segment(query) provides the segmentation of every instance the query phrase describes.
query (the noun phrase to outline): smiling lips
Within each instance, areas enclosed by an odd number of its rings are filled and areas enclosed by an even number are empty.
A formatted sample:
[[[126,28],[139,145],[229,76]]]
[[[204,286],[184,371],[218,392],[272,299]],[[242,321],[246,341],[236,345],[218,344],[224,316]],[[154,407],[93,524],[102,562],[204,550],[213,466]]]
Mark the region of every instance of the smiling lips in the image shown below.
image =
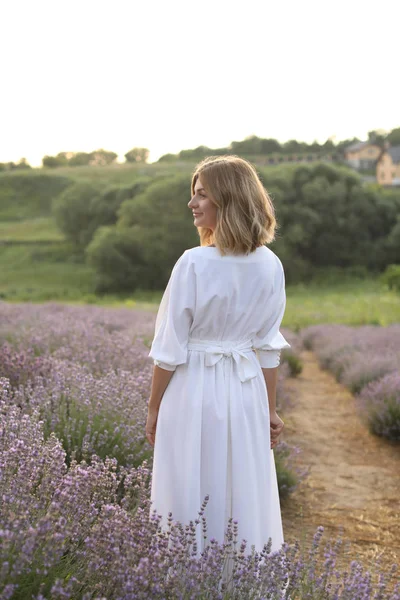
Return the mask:
[[[193,217],[194,215],[195,217],[200,215],[203,213],[193,213]]]

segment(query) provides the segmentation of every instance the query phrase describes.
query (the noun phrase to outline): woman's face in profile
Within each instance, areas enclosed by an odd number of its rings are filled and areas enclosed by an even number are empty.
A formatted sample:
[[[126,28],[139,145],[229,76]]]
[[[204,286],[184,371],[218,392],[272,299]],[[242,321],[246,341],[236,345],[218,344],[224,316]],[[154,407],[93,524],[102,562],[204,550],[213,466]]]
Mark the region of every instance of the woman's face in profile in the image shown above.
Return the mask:
[[[211,199],[207,197],[205,189],[203,187],[200,177],[198,177],[195,186],[194,195],[188,204],[189,207],[194,215],[194,225],[197,227],[202,227],[214,230],[216,226],[217,207],[212,203]]]

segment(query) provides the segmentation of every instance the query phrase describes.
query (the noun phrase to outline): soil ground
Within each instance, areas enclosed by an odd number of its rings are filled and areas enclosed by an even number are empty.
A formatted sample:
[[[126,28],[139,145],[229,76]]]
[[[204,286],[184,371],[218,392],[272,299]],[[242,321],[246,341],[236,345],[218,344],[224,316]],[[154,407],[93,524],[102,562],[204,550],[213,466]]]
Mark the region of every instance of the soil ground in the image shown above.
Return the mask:
[[[370,433],[357,412],[354,398],[350,391],[336,381],[333,375],[319,367],[316,356],[311,351],[304,351],[300,354],[303,361],[303,371],[298,377],[289,379],[287,384],[293,395],[293,406],[282,415],[285,425],[282,440],[299,447],[301,451],[296,458],[296,463],[302,468],[310,466],[310,473],[297,489],[281,506],[285,541],[291,543],[298,539],[304,548],[309,548],[318,525],[324,526],[321,548],[330,539],[336,540],[340,536],[343,540],[337,563],[338,567],[344,565],[349,570],[351,560],[357,560],[372,573],[379,559],[382,570],[387,571],[393,563],[400,564],[400,446]]]

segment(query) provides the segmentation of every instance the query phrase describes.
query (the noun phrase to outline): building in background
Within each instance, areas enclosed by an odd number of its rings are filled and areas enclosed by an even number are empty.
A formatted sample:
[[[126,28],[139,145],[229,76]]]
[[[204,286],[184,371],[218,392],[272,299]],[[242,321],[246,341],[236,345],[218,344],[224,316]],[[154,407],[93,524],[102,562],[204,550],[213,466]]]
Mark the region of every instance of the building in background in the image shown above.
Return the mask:
[[[346,162],[353,168],[357,170],[362,170],[375,169],[377,161],[382,151],[381,147],[371,142],[357,142],[347,147],[344,152]]]
[[[400,186],[400,145],[386,148],[381,152],[376,165],[376,174],[377,184],[389,186]]]

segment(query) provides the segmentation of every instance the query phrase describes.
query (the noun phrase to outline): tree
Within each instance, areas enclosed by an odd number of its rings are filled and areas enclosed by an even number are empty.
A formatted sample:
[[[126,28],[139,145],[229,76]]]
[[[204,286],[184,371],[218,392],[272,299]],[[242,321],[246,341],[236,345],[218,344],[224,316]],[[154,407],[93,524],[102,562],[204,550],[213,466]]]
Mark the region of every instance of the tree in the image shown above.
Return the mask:
[[[148,159],[149,154],[149,150],[146,148],[134,147],[124,155],[126,160],[126,162],[138,163],[138,162],[142,163],[146,163]]]
[[[176,154],[168,153],[159,157],[158,161],[156,162],[173,162],[178,160],[178,155]]]
[[[65,235],[73,244],[79,248],[84,248],[91,240],[96,229],[94,222],[94,205],[101,195],[102,189],[102,185],[98,183],[97,184],[84,182],[85,183],[75,183],[62,192],[55,201],[52,208],[57,225]]]
[[[109,292],[122,292],[133,291],[139,286],[145,289],[148,287],[148,269],[142,252],[143,248],[140,238],[140,233],[134,228],[100,227],[86,250],[87,262],[97,270],[96,285],[96,291],[100,293]]]
[[[42,159],[42,166],[48,168],[55,168],[60,166],[60,162],[57,158],[53,156],[45,155]]]
[[[213,151],[209,147],[203,146],[198,146],[197,148],[193,149],[184,150],[180,151],[178,155],[179,159],[186,160],[197,161],[203,159],[205,156],[213,154]]]
[[[135,238],[140,244],[142,257],[147,269],[145,276],[146,285],[147,289],[161,289],[166,285],[171,266],[185,249],[198,244],[198,232],[194,226],[191,212],[187,205],[190,199],[190,175],[180,175],[163,177],[147,186],[145,191],[122,203],[119,213],[119,219],[115,229],[127,231],[131,229],[135,230]],[[98,261],[99,278],[101,276],[102,262]],[[107,278],[110,285],[111,271],[107,271]]]
[[[232,141],[230,147],[230,151],[236,154],[249,155],[258,155],[262,154],[262,139],[255,135],[251,135],[246,137],[243,141]]]
[[[68,162],[67,153],[63,152],[59,152],[56,156],[52,156],[46,155],[42,158],[42,166],[45,167],[50,168],[54,168],[66,166],[68,165]]]
[[[342,154],[345,152],[346,148],[356,143],[360,142],[359,138],[355,137],[351,139],[349,139],[343,140],[338,142],[336,146],[336,151]]]
[[[293,139],[288,141],[283,144],[283,152],[286,153],[300,153],[307,150],[307,145],[304,143]]]
[[[383,130],[373,130],[368,132],[368,140],[369,142],[378,146],[383,149],[385,141],[387,137],[386,132]]]
[[[108,151],[101,149],[91,152],[91,157],[88,164],[95,166],[104,166],[112,164],[116,159],[118,155],[114,152]]]
[[[8,170],[18,170],[31,169],[31,167],[27,161],[26,158],[21,158],[18,163],[11,162],[7,163],[8,167]]]
[[[386,138],[388,142],[389,142],[391,146],[396,146],[400,145],[400,127],[394,129],[388,134]]]
[[[269,154],[281,152],[282,149],[280,143],[275,139],[269,138],[271,139],[261,139],[261,143],[260,147],[262,155],[263,154]]]
[[[115,224],[118,219],[118,212],[123,202],[144,191],[148,183],[148,178],[141,178],[129,186],[119,187],[110,187],[104,191],[102,183],[76,183],[63,192],[54,203],[53,212],[57,224],[68,239],[81,249],[87,246],[91,241],[97,229],[102,226]]]
[[[68,162],[69,166],[86,166],[90,164],[91,157],[91,153],[81,152],[77,152],[70,158]]]

